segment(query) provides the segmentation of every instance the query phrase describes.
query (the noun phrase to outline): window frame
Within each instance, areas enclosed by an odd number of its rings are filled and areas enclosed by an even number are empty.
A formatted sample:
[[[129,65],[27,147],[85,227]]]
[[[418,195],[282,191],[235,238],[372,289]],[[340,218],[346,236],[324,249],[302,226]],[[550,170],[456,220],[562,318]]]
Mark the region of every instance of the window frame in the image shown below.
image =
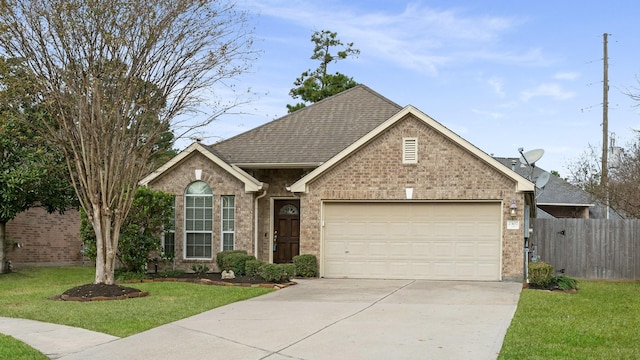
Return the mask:
[[[202,181],[196,181],[188,185],[185,191],[183,209],[184,215],[183,224],[184,222],[183,233],[184,237],[183,242],[183,258],[186,260],[210,260],[214,258],[214,238],[213,234],[214,204],[214,195],[213,191],[209,185]],[[198,186],[206,185],[206,189],[209,193],[189,193],[189,189],[196,184],[200,184]],[[204,234],[204,242],[208,242],[208,244],[196,244],[201,240],[199,234]],[[202,247],[204,255],[197,255],[196,247]],[[195,244],[189,245],[190,235],[194,235],[194,239]],[[202,217],[197,219],[196,215],[199,209],[202,213]],[[197,221],[203,222],[201,224],[202,229],[197,229]],[[204,202],[202,206],[198,206],[198,197]],[[194,254],[189,256],[188,251],[193,248]],[[193,199],[193,206],[190,206],[190,199]],[[206,255],[208,249],[210,256]],[[191,209],[193,214],[189,214]],[[211,216],[207,217],[208,213]]]
[[[221,210],[220,217],[221,225],[220,230],[221,234],[220,241],[220,247],[221,251],[230,250],[235,250],[236,214],[236,199],[235,195],[222,195],[220,205]],[[231,247],[229,248],[225,246],[225,235],[231,234]],[[232,199],[233,201],[232,206],[225,206],[225,199]],[[232,219],[225,218],[226,214],[225,210],[231,211]],[[230,221],[232,229],[230,230],[227,229],[225,221]]]
[[[171,224],[169,228],[163,230],[161,241],[162,253],[163,257],[167,255],[167,243],[166,245],[167,234],[171,234],[170,236],[172,239],[173,249],[170,256],[175,258],[176,252],[175,234],[176,212],[176,197],[174,194],[172,197],[173,201],[172,202],[172,209],[173,211],[171,220]]]

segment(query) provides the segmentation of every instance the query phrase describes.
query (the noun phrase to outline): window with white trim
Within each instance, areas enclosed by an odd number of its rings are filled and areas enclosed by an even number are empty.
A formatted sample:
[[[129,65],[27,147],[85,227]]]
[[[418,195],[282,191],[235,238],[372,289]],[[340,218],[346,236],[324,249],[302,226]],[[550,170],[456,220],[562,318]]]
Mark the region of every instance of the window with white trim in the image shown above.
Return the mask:
[[[416,164],[418,161],[418,146],[417,141],[419,140],[415,137],[407,137],[403,139],[403,164]]]
[[[185,196],[185,248],[184,252],[187,259],[211,259],[213,255],[212,230],[213,210],[213,193],[211,189],[205,182],[198,181],[191,184],[187,189]]]
[[[176,216],[175,211],[175,196],[173,196],[172,206],[172,210],[171,223],[169,228],[164,229],[162,239],[162,245],[163,255],[171,257],[175,256],[175,220]]]
[[[222,233],[221,237],[222,241],[221,248],[223,251],[228,250],[234,250],[235,242],[235,196],[221,196],[222,210],[221,208],[222,227],[221,225]]]

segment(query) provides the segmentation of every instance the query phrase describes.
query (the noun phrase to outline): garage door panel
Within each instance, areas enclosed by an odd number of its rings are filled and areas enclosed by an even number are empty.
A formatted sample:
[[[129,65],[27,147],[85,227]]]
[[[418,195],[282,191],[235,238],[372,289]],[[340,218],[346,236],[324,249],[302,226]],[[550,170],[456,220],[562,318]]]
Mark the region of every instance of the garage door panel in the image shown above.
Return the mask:
[[[476,257],[481,258],[491,258],[495,257],[495,254],[499,252],[499,247],[497,244],[493,243],[478,243],[476,249],[477,249],[476,256]]]
[[[476,276],[479,277],[489,277],[496,273],[500,271],[499,266],[495,264],[487,263],[479,263],[476,267]]]
[[[460,279],[472,279],[476,276],[477,268],[478,264],[476,263],[457,263],[455,267],[455,276]]]
[[[388,224],[386,228],[387,231],[386,234],[390,234],[389,233],[397,235],[398,238],[409,236],[411,233],[411,223],[407,222],[400,222],[396,223],[386,223]]]
[[[499,224],[492,224],[478,223],[476,229],[476,233],[478,237],[483,238],[492,238],[492,239],[498,236],[500,236],[501,229]]]
[[[455,244],[455,256],[456,258],[460,258],[473,259],[476,255],[476,244],[472,243],[464,242],[459,242]]]
[[[428,256],[431,252],[429,243],[415,241],[411,243],[411,253],[416,257],[424,257]]]
[[[452,257],[455,253],[454,248],[453,246],[456,245],[449,242],[438,241],[433,243],[431,255],[436,258],[443,257],[448,258]]]
[[[388,251],[388,245],[386,241],[373,241],[369,243],[367,254],[373,256],[377,256],[383,258],[385,257]]]
[[[432,235],[435,237],[448,238],[453,236],[454,228],[452,228],[451,223],[447,222],[436,222],[432,223]]]
[[[455,277],[455,263],[451,262],[436,261],[433,265],[433,279],[440,280],[447,279],[451,279]]]
[[[324,211],[323,248],[323,275],[329,277],[427,279],[450,280],[500,280],[501,203],[326,203]]]
[[[410,248],[411,249],[410,243],[406,242],[395,241],[388,246],[389,251],[389,255],[397,257],[398,256],[402,257],[407,256],[411,254]]]

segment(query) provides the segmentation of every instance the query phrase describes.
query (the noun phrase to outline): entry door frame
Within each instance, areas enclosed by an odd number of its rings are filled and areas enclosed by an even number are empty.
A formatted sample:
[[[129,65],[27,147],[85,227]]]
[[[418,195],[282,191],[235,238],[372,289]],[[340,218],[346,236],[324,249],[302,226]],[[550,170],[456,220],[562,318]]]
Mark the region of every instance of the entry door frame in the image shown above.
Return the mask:
[[[275,214],[275,201],[280,200],[297,200],[300,206],[300,198],[298,197],[291,197],[277,196],[270,198],[269,225],[269,236],[268,234],[269,242],[268,246],[269,259],[269,263],[274,264],[274,255],[273,251],[275,224],[274,225]],[[302,210],[299,205],[299,211],[302,212]]]

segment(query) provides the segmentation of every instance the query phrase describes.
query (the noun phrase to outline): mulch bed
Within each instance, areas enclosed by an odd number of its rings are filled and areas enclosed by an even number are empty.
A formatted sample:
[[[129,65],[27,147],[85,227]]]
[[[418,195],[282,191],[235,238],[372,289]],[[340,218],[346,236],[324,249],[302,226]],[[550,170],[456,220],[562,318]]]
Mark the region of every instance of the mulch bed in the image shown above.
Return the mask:
[[[149,278],[141,280],[129,281],[128,284],[162,281],[179,282],[188,282],[208,285],[227,286],[264,287],[279,289],[295,284],[295,282],[279,283],[269,283],[260,277],[238,276],[232,279],[222,279],[221,273],[211,273],[201,274],[185,273],[175,275],[171,277],[163,277],[152,274],[148,274]],[[63,294],[55,296],[49,299],[55,300],[74,301],[91,301],[120,300],[147,296],[150,294],[135,288],[114,284],[115,285],[95,284],[85,284],[65,291]]]

